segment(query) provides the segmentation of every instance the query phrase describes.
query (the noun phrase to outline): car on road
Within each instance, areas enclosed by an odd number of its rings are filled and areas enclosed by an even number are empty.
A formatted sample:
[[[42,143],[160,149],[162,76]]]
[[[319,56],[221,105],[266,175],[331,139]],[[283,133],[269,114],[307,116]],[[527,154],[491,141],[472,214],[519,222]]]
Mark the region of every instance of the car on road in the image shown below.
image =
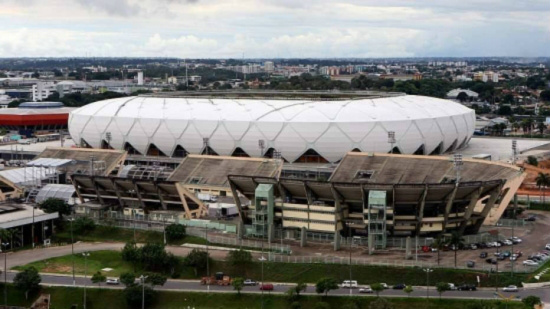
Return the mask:
[[[402,290],[406,288],[406,285],[402,283],[398,284],[397,284],[393,286],[393,289],[396,290]]]
[[[449,290],[453,291],[456,290],[457,290],[457,286],[453,283],[448,283]]]
[[[262,291],[273,291],[274,289],[274,288],[273,284],[262,284],[259,289]]]
[[[380,283],[380,284],[383,288],[384,289],[389,289],[389,286],[385,283]]]
[[[485,260],[487,263],[492,264],[497,264],[497,260],[494,258],[489,258]]]
[[[475,285],[471,284],[464,284],[457,287],[459,288],[456,288],[460,291],[476,291],[477,289],[477,287]]]
[[[523,265],[528,266],[539,266],[539,263],[535,261],[531,260],[525,260],[523,263]]]
[[[481,252],[479,256],[481,258],[487,258],[488,255],[487,252]]]
[[[244,281],[244,285],[247,286],[256,286],[258,283],[257,282],[252,280],[253,279],[247,279]]]
[[[371,287],[370,286],[367,286],[359,288],[359,293],[373,293],[373,291]]]
[[[501,290],[504,292],[518,292],[518,287],[514,285],[510,285],[510,286],[505,287]]]
[[[107,278],[106,283],[106,284],[111,285],[119,285],[120,283],[119,279],[117,278]]]
[[[358,286],[358,285],[357,281],[353,280],[352,281],[348,280],[345,280],[341,285],[342,288],[357,288]]]

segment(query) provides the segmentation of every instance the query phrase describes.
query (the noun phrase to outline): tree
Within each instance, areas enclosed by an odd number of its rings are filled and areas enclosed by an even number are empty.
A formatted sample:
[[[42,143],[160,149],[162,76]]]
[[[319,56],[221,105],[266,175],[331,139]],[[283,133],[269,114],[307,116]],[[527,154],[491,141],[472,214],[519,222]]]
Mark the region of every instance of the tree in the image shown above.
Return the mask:
[[[403,291],[408,295],[406,296],[410,297],[410,294],[414,291],[412,286],[408,285],[408,287],[407,285]]]
[[[437,251],[437,262],[439,266],[440,264],[440,251],[442,250],[446,243],[442,236],[440,235],[433,240],[432,247],[436,249]]]
[[[371,288],[376,294],[378,298],[380,293],[381,292],[385,289],[384,288],[381,283],[376,283],[371,285]]]
[[[51,213],[58,212],[61,217],[64,215],[70,215],[71,211],[70,207],[64,200],[55,198],[49,198],[45,200],[38,206],[46,213]]]
[[[465,92],[460,92],[457,96],[456,98],[461,102],[465,102],[465,101],[469,100],[469,97],[467,93]]]
[[[132,286],[136,284],[135,282],[136,278],[135,274],[128,272],[124,272],[126,273],[122,273],[119,278],[120,282],[127,287],[128,287]]]
[[[545,90],[540,93],[540,99],[545,102],[550,102],[550,90]]]
[[[140,261],[141,257],[141,252],[140,248],[138,248],[136,243],[134,241],[130,241],[128,242],[127,242],[122,250],[121,254],[122,260],[129,262],[133,264],[134,272],[136,271],[136,264]]]
[[[98,271],[91,277],[91,281],[98,284],[100,287],[102,282],[106,282],[107,279],[105,275],[104,275],[99,271]]]
[[[302,292],[306,291],[307,287],[307,284],[303,282],[300,282],[295,286],[293,288],[297,296],[299,297],[301,292]]]
[[[13,281],[16,289],[20,290],[25,292],[25,298],[28,299],[28,294],[39,289],[39,285],[41,281],[41,278],[36,268],[31,266],[25,269],[21,272],[17,273]]]
[[[441,300],[441,298],[443,293],[450,290],[450,287],[448,283],[444,282],[438,282],[436,285],[436,289],[439,294]]]
[[[194,268],[195,274],[196,276],[200,270],[202,270],[206,269],[207,263],[208,258],[209,260],[209,254],[205,251],[203,251],[198,249],[194,249],[185,257],[184,261],[185,265],[189,266]]]
[[[226,258],[229,263],[239,269],[239,272],[242,272],[243,269],[252,262],[252,256],[250,252],[242,249],[237,250],[229,251]]]
[[[454,259],[455,269],[457,266],[457,252],[464,244],[464,239],[463,239],[461,234],[457,231],[452,231],[450,241],[449,239],[449,244],[453,246],[454,247],[453,252],[454,250]]]
[[[143,268],[150,271],[159,271],[163,270],[167,256],[168,256],[164,246],[162,243],[148,243],[141,247],[140,252],[140,260]]]
[[[537,125],[537,130],[539,130],[540,134],[543,135],[546,128],[547,128],[546,124],[545,124],[542,122],[538,122]]]
[[[387,299],[383,298],[379,298],[377,299],[371,303],[370,303],[368,308],[371,309],[393,309],[393,306]]]
[[[545,201],[545,194],[544,196],[545,191],[542,191],[543,186],[545,189],[550,183],[550,175],[546,173],[539,172],[535,180],[536,181],[536,185],[538,186],[542,196],[542,202],[544,205]]]
[[[156,299],[156,292],[151,288],[147,286],[143,287],[139,285],[133,285],[125,288],[124,292],[125,298],[129,308],[141,308],[142,302],[143,292],[145,295],[144,299],[145,301],[145,306],[148,307],[154,303]]]
[[[528,156],[527,159],[527,163],[534,166],[538,166],[538,161],[536,157],[534,156]]]
[[[244,286],[244,279],[241,277],[237,277],[232,280],[231,284],[233,287],[238,293],[240,296],[240,293]]]
[[[335,278],[327,277],[319,280],[316,284],[316,293],[320,294],[324,293],[326,297],[327,296],[329,291],[331,290],[338,289],[338,284]]]
[[[80,234],[86,234],[94,230],[96,225],[94,221],[90,218],[86,217],[80,217],[75,220],[73,224],[74,230],[75,233]]]
[[[522,299],[522,303],[529,308],[533,309],[535,305],[539,305],[541,304],[541,300],[539,297],[535,296],[528,296]]]
[[[186,228],[184,225],[180,224],[171,224],[167,226],[166,225],[165,231],[167,240],[171,242],[172,241],[176,241],[184,239],[186,235]]]
[[[150,284],[153,289],[154,289],[155,286],[162,286],[166,283],[167,279],[167,277],[161,274],[155,273],[147,273],[146,275],[147,277],[144,282]]]

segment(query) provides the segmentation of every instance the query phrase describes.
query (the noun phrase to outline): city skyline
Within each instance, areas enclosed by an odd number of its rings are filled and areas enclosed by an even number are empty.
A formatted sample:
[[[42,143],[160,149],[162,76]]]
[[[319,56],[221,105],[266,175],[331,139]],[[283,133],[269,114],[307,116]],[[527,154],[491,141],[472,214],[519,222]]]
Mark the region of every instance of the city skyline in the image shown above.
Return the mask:
[[[393,0],[382,3],[375,1],[297,1],[254,0],[236,1],[196,0],[178,1],[174,0],[146,1],[114,0],[85,1],[81,0],[24,1],[0,0],[0,18],[4,26],[0,33],[0,57],[65,57],[72,56],[117,57],[239,58],[331,58],[364,57],[368,58],[405,57],[525,57],[550,56],[546,48],[550,42],[550,3],[546,1],[529,1],[521,2],[484,0],[474,1],[409,1]]]

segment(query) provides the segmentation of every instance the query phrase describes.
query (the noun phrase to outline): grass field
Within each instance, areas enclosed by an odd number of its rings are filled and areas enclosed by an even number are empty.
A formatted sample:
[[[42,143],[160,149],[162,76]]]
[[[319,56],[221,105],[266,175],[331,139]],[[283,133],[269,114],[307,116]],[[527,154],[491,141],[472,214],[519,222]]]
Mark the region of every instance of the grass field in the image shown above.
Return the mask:
[[[249,309],[261,307],[261,296],[257,294],[253,295],[249,294],[241,295],[234,293],[219,293],[215,294],[174,292],[158,292],[158,296],[155,304],[150,308],[169,309],[193,308],[200,309]],[[394,308],[421,309],[433,309],[502,308],[506,307],[504,303],[496,301],[433,299],[429,300],[410,298],[387,298]],[[326,302],[331,309],[350,308],[369,308],[369,304],[377,299],[373,297],[336,297],[302,296],[299,301],[302,309],[314,309],[319,302]],[[87,309],[129,309],[125,302],[123,291],[119,290],[95,289],[87,289]],[[83,289],[68,287],[47,287],[41,291],[51,295],[51,309],[68,309],[74,304],[82,309],[83,297]],[[266,294],[264,298],[264,309],[284,309],[289,308],[289,303],[286,297]],[[14,290],[10,285],[9,290],[9,304],[28,307],[32,302],[24,300],[24,294]],[[507,308],[514,309],[524,308],[520,302],[509,302]]]
[[[80,235],[74,234],[74,241],[78,241],[95,242],[99,241],[104,242],[126,242],[134,239],[134,230],[122,228],[112,227],[97,225],[94,230],[84,235]],[[163,232],[150,231],[136,230],[135,233],[136,237],[135,238],[138,243],[157,242],[163,242]],[[185,243],[202,244],[206,244],[206,240],[202,238],[188,235],[183,240],[172,243],[178,245]],[[54,237],[54,242],[65,242],[70,243],[71,239],[70,231],[67,228],[65,231],[56,233]]]
[[[264,281],[281,282],[303,282],[314,283],[324,277],[333,277],[340,281],[349,279],[349,266],[334,264],[306,264],[276,263],[264,262]],[[370,266],[352,266],[353,279],[362,284],[370,284],[378,282],[384,282],[388,284],[404,283],[410,285],[426,285],[426,276],[421,268],[405,268]],[[513,278],[508,274],[501,273],[497,276],[481,272],[449,269],[436,269],[430,276],[430,282],[433,284],[440,281],[451,282],[458,284],[466,283],[475,284],[478,276],[481,280],[481,285],[486,287],[499,286],[504,286],[512,284],[519,285],[527,279],[527,274],[515,274]],[[110,272],[102,272],[109,277],[116,277],[127,271],[133,271],[133,266],[129,263],[122,261],[120,251],[97,251],[91,253],[88,259],[88,275],[105,268],[113,268]],[[237,268],[224,261],[213,261],[210,266],[210,274],[220,271],[235,276],[240,276],[257,280],[261,277],[261,262],[252,262],[244,268]],[[64,256],[36,262],[13,269],[20,270],[28,266],[34,266],[41,272],[72,274],[72,263],[71,256]],[[196,277],[193,268],[183,266],[178,275],[179,279],[197,279],[204,275],[204,271]],[[84,258],[79,254],[75,259],[75,273],[84,275]],[[142,270],[138,266],[137,273]]]

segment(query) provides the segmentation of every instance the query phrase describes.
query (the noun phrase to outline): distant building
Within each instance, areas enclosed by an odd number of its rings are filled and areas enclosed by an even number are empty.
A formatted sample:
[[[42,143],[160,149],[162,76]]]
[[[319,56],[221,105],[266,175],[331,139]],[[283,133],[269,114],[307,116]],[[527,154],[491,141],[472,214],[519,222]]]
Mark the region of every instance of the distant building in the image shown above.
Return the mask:
[[[273,72],[274,70],[274,62],[270,61],[266,61],[265,63],[264,61],[264,68],[265,72]]]
[[[454,89],[448,92],[446,96],[450,99],[457,99],[458,95],[462,92],[466,93],[468,96],[468,97],[476,99],[479,97],[479,94],[475,92],[468,89],[464,89],[458,88],[456,89]]]
[[[137,77],[137,84],[140,85],[144,85],[144,75],[143,71],[139,71]]]

